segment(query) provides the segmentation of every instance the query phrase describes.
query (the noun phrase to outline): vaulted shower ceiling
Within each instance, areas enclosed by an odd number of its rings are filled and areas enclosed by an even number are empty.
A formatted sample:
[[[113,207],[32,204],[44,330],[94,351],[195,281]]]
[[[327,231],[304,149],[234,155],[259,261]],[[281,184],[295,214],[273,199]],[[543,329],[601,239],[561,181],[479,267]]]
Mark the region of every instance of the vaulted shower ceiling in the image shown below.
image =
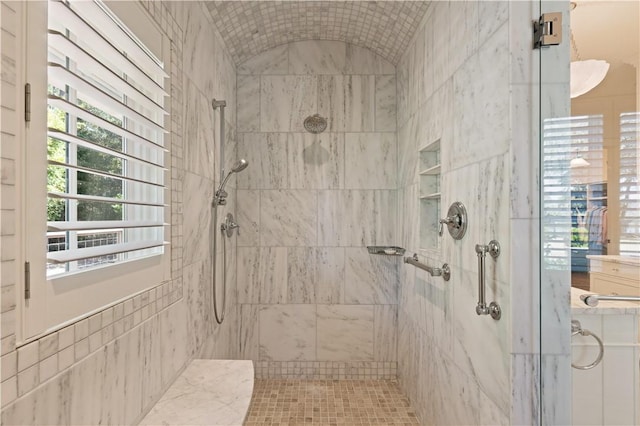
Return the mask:
[[[225,1],[215,0],[206,3],[214,22],[226,43],[236,64],[241,63],[253,56],[278,45],[296,41],[315,39],[320,40],[338,40],[368,48],[395,64],[405,50],[425,13],[428,5],[427,1],[268,1]]]

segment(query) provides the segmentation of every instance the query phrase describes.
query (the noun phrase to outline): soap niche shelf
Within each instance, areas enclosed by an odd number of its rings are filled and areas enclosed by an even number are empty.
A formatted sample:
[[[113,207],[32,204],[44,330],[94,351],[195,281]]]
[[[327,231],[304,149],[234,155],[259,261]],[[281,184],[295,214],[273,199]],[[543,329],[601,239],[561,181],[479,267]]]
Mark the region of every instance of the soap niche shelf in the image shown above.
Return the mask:
[[[439,139],[426,145],[419,150],[419,183],[420,215],[420,249],[433,250],[439,248],[440,240],[438,236],[438,221],[440,217],[441,189],[440,191],[441,179],[440,141]]]

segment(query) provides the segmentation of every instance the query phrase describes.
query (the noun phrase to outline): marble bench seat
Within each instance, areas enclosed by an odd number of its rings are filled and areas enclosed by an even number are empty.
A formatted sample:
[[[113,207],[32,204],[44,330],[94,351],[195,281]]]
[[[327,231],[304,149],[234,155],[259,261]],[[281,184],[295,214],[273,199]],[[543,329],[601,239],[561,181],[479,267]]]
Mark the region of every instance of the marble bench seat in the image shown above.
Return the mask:
[[[216,360],[194,359],[139,424],[144,425],[198,425],[237,426],[242,425],[247,414],[252,395],[254,380],[254,371],[252,361],[239,360]]]

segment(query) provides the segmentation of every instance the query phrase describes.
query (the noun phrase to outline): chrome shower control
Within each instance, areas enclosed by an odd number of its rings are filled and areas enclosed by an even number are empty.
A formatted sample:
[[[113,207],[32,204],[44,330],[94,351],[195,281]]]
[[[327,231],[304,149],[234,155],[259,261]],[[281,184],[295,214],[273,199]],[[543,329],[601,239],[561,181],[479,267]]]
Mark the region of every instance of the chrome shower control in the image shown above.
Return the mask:
[[[460,202],[455,202],[448,208],[447,217],[439,221],[440,225],[439,231],[439,235],[443,236],[444,225],[446,225],[450,234],[455,240],[459,240],[463,238],[466,232],[467,226],[467,214],[465,206]]]
[[[221,224],[220,228],[224,235],[225,232],[227,237],[229,237],[233,236],[233,233],[234,229],[238,229],[238,235],[240,235],[240,224],[236,223],[232,214],[228,213],[225,218],[225,222]]]

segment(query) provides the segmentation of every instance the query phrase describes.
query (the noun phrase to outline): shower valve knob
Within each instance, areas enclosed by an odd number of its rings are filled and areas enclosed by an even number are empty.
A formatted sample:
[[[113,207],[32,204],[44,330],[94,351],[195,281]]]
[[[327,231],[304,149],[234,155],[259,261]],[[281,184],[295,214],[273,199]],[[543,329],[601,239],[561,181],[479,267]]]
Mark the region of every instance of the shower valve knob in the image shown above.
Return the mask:
[[[454,202],[450,207],[445,218],[439,220],[440,227],[439,228],[439,236],[442,236],[444,231],[444,225],[447,225],[450,235],[457,240],[461,239],[465,235],[467,224],[467,218],[466,209],[462,203],[458,202]]]

